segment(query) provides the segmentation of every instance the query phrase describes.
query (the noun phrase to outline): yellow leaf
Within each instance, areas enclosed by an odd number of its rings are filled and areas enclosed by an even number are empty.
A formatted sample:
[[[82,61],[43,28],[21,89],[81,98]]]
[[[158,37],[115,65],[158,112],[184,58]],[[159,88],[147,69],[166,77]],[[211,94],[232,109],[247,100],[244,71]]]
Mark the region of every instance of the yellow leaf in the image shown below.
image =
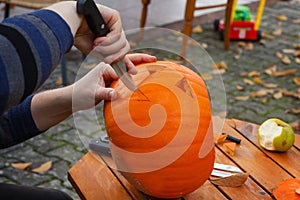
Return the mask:
[[[262,79],[258,77],[254,77],[253,80],[254,83],[259,84],[264,84],[263,80]]]
[[[28,162],[24,163],[11,163],[11,166],[16,169],[23,170],[24,170],[32,164],[31,162]]]
[[[261,74],[257,71],[252,71],[248,73],[249,78],[250,77],[258,76]]]
[[[44,172],[49,170],[52,166],[52,161],[47,161],[49,162],[46,162],[40,166],[31,170],[33,172]]]
[[[192,32],[195,33],[199,33],[203,32],[203,30],[201,26],[199,25],[197,25],[197,26],[193,28]]]
[[[288,17],[284,15],[278,15],[277,18],[277,20],[282,21],[287,21],[288,19]]]
[[[295,77],[293,80],[296,85],[300,86],[300,77]]]
[[[268,102],[268,98],[266,97],[262,99],[262,103],[265,104]]]
[[[249,99],[249,96],[237,96],[236,95],[235,100],[241,101],[245,101]]]
[[[228,68],[227,64],[223,61],[221,61],[217,63],[214,65],[214,68],[220,69],[224,69],[227,70]]]

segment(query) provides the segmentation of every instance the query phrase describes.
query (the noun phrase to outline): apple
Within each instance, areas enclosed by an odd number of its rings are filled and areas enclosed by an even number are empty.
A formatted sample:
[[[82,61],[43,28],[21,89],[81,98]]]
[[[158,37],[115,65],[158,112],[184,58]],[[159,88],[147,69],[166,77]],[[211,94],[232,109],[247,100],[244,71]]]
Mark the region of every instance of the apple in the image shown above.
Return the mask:
[[[277,151],[284,152],[288,150],[293,146],[295,138],[294,132],[290,125],[283,121],[274,117],[263,122],[260,126],[258,130],[258,141],[261,146],[266,149],[272,151]]]

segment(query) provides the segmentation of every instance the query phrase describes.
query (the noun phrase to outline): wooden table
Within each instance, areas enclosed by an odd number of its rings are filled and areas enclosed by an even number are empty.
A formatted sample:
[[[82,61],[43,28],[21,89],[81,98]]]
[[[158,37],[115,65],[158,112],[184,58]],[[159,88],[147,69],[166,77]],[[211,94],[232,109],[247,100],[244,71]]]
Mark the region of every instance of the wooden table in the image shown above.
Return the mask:
[[[267,151],[259,147],[257,140],[257,133],[258,125],[234,119],[227,119],[222,131],[238,138],[242,140],[240,145],[237,146],[234,156],[231,156],[224,151],[222,145],[216,145],[216,162],[238,166],[244,171],[251,173],[246,182],[241,187],[227,187],[215,186],[208,180],[198,189],[190,194],[186,195],[180,199],[196,200],[203,199],[207,200],[212,199],[241,199],[245,200],[264,199],[273,199],[272,192],[276,187],[276,185],[284,180],[297,177],[300,177],[300,135],[296,134],[295,144],[291,149],[284,153],[276,153]],[[140,200],[153,199],[157,199],[142,194],[129,184],[121,174],[115,170],[108,167],[98,155],[94,156],[92,152],[88,152],[69,170],[68,175],[70,181],[77,192],[82,199],[94,200],[119,200],[136,199]]]

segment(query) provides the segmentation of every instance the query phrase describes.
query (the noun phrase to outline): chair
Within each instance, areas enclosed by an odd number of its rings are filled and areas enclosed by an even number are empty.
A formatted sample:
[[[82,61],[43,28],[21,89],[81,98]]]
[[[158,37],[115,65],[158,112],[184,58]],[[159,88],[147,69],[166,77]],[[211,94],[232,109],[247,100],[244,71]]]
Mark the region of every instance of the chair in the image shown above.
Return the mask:
[[[221,7],[226,7],[226,19],[231,19],[225,21],[224,44],[224,48],[225,50],[229,50],[230,46],[230,28],[231,22],[233,17],[232,12],[234,9],[237,0],[227,0],[227,3],[215,5],[207,6],[203,6],[201,7],[196,5],[196,0],[186,0],[186,5],[184,19],[183,33],[188,36],[190,36],[192,31],[192,25],[194,17],[194,12],[198,10],[202,10],[207,9]],[[142,0],[143,7],[141,15],[140,23],[140,27],[143,29],[146,23],[148,5],[151,3],[151,0]],[[182,51],[182,55],[185,55],[186,40],[183,40]]]
[[[22,7],[30,9],[35,9],[33,10],[44,8],[42,7],[46,7],[52,4],[63,0],[22,0],[0,0],[0,3],[5,3],[5,12],[4,16],[5,18],[9,17],[10,11],[10,4],[12,4],[16,6]],[[64,56],[62,57],[61,66],[61,72],[63,83],[63,85],[67,85],[67,77],[66,60]]]

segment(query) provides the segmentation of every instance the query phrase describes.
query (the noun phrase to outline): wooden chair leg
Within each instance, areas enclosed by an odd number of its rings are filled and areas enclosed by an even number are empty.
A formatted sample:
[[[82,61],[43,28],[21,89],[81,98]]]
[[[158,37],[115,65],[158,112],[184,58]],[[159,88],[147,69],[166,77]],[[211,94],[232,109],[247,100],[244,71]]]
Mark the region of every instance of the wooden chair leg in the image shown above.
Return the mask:
[[[148,8],[148,6],[151,2],[151,0],[142,0],[143,7],[140,20],[140,28],[144,28],[146,23]]]
[[[229,50],[230,48],[230,37],[231,23],[232,9],[233,11],[234,3],[236,1],[232,0],[228,0],[226,8],[225,20],[224,35],[224,48],[225,50]]]
[[[188,40],[188,37],[191,35],[193,22],[194,17],[194,13],[196,0],[187,0],[186,3],[185,15],[184,18],[185,18],[183,30],[183,37],[182,41],[181,56],[184,57],[186,53],[187,44]]]

